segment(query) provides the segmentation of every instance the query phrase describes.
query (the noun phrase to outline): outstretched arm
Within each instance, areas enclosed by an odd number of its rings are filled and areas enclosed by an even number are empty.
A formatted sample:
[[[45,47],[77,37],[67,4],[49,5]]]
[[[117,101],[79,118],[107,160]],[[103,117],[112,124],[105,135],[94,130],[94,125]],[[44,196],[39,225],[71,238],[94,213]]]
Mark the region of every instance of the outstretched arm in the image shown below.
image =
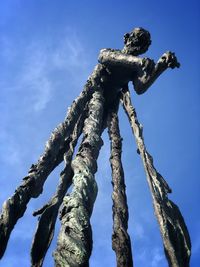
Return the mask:
[[[139,70],[138,75],[135,75],[133,82],[134,88],[137,94],[142,94],[147,91],[147,90],[160,75],[168,68],[172,68],[172,69],[176,67],[178,68],[180,67],[180,63],[178,62],[176,57],[174,53],[173,53],[169,51],[162,55],[156,64],[155,64],[153,60],[146,58],[143,59],[143,63],[142,70]]]
[[[102,64],[111,69],[114,67],[119,67],[119,68],[129,72],[131,76],[129,80],[133,82],[134,88],[137,94],[142,94],[147,91],[147,90],[160,75],[168,68],[172,68],[179,67],[180,65],[177,60],[175,54],[169,51],[163,54],[160,58],[156,64],[153,60],[147,58],[143,58],[123,53],[119,50],[109,49],[102,49],[99,56],[98,61]]]

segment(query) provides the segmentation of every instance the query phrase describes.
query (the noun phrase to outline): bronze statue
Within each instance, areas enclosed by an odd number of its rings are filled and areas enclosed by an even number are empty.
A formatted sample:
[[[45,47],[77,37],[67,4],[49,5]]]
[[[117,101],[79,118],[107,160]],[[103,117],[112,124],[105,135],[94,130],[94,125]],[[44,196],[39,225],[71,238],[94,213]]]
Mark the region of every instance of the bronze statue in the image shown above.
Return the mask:
[[[190,237],[182,216],[178,208],[168,197],[171,190],[167,183],[154,167],[152,157],[147,151],[144,143],[142,126],[138,121],[136,112],[131,102],[128,84],[131,81],[137,94],[143,94],[166,69],[180,66],[174,53],[170,52],[164,53],[156,63],[150,59],[137,56],[147,51],[151,43],[150,33],[142,28],[135,28],[134,30],[124,35],[124,46],[123,50],[105,49],[101,50],[98,60],[99,62],[92,73],[79,97],[73,102],[64,121],[53,131],[43,153],[36,164],[32,165],[27,176],[23,178],[22,184],[16,189],[14,195],[4,202],[0,219],[0,256],[2,257],[5,251],[10,234],[19,218],[23,216],[30,199],[38,197],[43,192],[43,185],[49,174],[64,160],[66,166],[60,175],[59,184],[53,197],[41,209],[34,212],[34,216],[40,215],[36,232],[32,243],[31,256],[32,266],[42,266],[45,255],[53,237],[56,219],[60,208],[61,229],[58,238],[57,247],[54,253],[55,266],[85,267],[89,265],[89,259],[92,249],[92,234],[90,219],[97,193],[97,184],[94,177],[97,169],[97,160],[100,149],[103,144],[101,137],[102,132],[107,127],[111,143],[111,156],[110,160],[112,171],[113,197],[113,226],[112,245],[116,255],[118,267],[133,267],[130,238],[127,231],[128,227],[128,209],[126,197],[124,176],[121,158],[121,149],[122,145],[118,120],[118,106],[121,101],[129,119],[138,148],[138,152],[142,159],[153,200],[154,207],[163,240],[165,253],[170,267],[188,267],[191,250]],[[75,147],[79,137],[83,132],[83,138],[77,154],[73,157]],[[71,193],[67,195],[67,191],[72,184],[73,188]]]

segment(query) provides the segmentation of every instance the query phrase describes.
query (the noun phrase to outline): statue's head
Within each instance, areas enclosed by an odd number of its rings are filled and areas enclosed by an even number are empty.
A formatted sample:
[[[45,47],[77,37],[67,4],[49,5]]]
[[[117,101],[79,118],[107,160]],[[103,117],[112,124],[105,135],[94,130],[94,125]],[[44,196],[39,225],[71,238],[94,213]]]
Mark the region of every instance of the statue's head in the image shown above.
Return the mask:
[[[148,49],[151,43],[151,38],[150,33],[146,30],[142,28],[134,28],[130,33],[126,33],[124,36],[124,43],[125,45],[122,51],[125,53],[130,54],[136,56],[145,53]]]

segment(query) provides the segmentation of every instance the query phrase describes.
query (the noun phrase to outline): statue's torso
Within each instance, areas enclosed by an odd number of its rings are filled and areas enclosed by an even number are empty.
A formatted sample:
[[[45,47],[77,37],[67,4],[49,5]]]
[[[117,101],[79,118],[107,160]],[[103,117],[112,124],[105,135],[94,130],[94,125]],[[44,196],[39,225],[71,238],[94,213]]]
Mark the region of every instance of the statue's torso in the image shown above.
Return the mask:
[[[126,68],[128,69],[120,68],[119,66],[111,67],[108,68],[101,64],[98,64],[101,66],[101,70],[103,67],[103,74],[101,74],[100,82],[102,87],[104,91],[104,94],[106,105],[112,105],[112,102],[114,102],[119,92],[122,88],[128,84],[128,82],[132,81],[135,74],[134,71],[130,71],[130,69]]]

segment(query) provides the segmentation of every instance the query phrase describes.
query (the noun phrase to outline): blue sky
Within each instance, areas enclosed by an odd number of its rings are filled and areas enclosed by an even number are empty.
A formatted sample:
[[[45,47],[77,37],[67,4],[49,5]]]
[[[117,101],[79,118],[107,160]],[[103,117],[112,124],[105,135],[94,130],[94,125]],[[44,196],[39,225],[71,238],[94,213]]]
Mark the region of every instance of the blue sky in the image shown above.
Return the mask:
[[[191,267],[198,267],[200,259],[200,218],[199,213],[200,193],[199,167],[200,152],[200,91],[199,63],[200,58],[199,47],[200,35],[199,31],[200,5],[197,0],[185,1],[127,1],[103,1],[26,0],[1,0],[0,5],[0,110],[1,117],[0,150],[1,177],[0,182],[0,204],[12,194],[27,172],[31,164],[37,161],[51,132],[64,118],[68,107],[74,98],[78,96],[97,61],[99,50],[103,48],[123,48],[123,34],[138,26],[148,29],[152,37],[152,44],[145,56],[156,60],[167,50],[175,51],[181,65],[181,69],[167,70],[144,95],[137,96],[132,89],[132,100],[137,110],[139,120],[143,125],[146,146],[154,158],[155,166],[174,190],[170,197],[180,208],[190,232],[193,247]],[[152,203],[141,161],[137,153],[134,139],[124,112],[120,108],[120,125],[123,138],[123,161],[124,165],[130,216],[129,223],[129,232],[131,236],[135,266],[156,267],[167,267],[157,223],[153,213]],[[94,247],[90,263],[91,267],[115,266],[115,255],[111,248],[112,215],[111,188],[111,173],[109,163],[109,142],[106,130],[103,135],[104,143],[98,162],[99,168],[96,176],[99,191],[92,218]],[[45,185],[44,192],[38,199],[31,200],[26,213],[16,226],[13,232],[5,255],[0,263],[2,267],[30,266],[29,253],[33,235],[38,220],[32,216],[32,212],[43,205],[55,190],[63,164],[49,177]],[[52,252],[55,248],[56,236],[44,262],[44,267],[53,266]],[[58,221],[56,235],[59,228]]]

